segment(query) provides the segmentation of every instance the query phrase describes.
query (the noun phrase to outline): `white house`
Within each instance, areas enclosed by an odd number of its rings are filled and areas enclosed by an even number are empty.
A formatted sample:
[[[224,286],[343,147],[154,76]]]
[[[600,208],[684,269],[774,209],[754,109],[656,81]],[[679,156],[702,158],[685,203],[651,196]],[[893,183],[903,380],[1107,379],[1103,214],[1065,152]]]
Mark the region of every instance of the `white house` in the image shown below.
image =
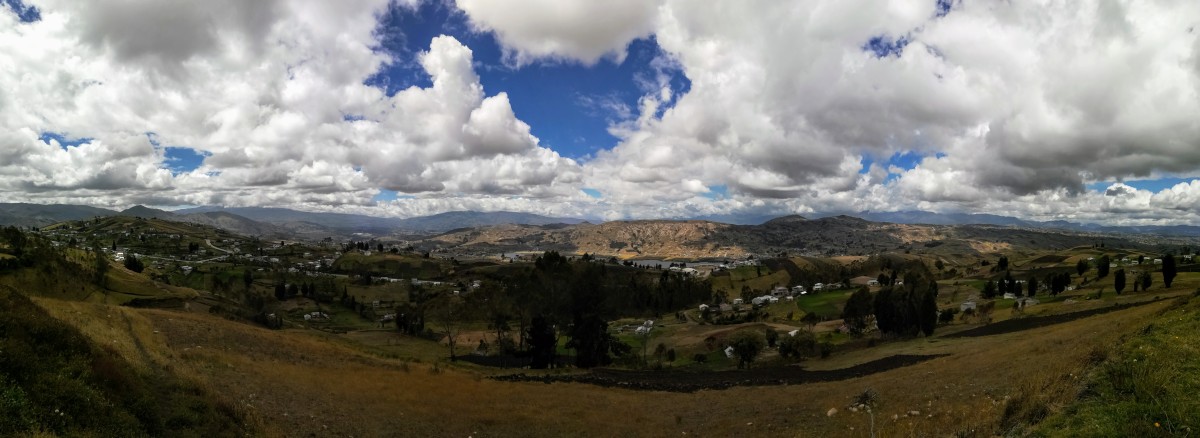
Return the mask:
[[[1017,298],[1015,294],[1011,293],[1005,293],[1003,296],[1004,299],[1015,299]]]
[[[802,294],[805,292],[805,288],[802,286],[798,285],[791,288],[791,291],[793,295],[798,294]]]
[[[788,288],[782,286],[778,286],[773,289],[770,296],[776,297],[780,297],[788,295]]]
[[[822,283],[815,283],[812,288],[814,292],[820,291],[824,289],[824,284]]]
[[[875,287],[880,285],[879,281],[875,279],[870,279],[872,280],[868,280],[867,285],[871,287]]]
[[[973,301],[968,301],[961,304],[960,305],[960,311],[975,310],[976,308],[976,303]]]
[[[741,298],[736,298],[733,300],[733,304],[736,305],[740,305],[744,304],[744,300]]]

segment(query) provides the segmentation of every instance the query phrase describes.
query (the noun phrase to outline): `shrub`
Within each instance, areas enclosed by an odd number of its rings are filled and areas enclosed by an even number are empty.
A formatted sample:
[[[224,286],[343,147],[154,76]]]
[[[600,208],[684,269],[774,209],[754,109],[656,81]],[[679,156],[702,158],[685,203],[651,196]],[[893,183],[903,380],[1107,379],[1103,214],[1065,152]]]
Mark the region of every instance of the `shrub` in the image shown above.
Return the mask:
[[[764,348],[766,343],[764,336],[757,331],[744,330],[736,333],[731,337],[729,345],[733,348],[734,354],[738,359],[738,369],[748,368],[761,352]]]
[[[815,336],[810,332],[802,331],[793,336],[785,336],[779,343],[779,354],[786,359],[794,359],[792,360],[802,359],[812,354],[816,348],[816,343]]]

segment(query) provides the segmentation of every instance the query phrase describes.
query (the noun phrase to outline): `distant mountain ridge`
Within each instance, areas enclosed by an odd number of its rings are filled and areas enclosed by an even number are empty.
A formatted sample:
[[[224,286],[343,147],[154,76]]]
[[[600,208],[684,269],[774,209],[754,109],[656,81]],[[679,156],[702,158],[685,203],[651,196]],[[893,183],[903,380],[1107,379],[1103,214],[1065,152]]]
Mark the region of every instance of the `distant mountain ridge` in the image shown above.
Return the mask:
[[[510,224],[535,225],[566,224],[579,224],[586,220],[573,218],[554,218],[535,214],[505,211],[488,212],[468,211],[456,211],[403,219],[340,213],[307,212],[281,208],[249,207],[224,208],[220,207],[200,207],[175,211],[179,214],[189,215],[198,213],[226,212],[258,221],[279,225],[285,225],[292,222],[304,222],[342,231],[363,232],[383,234],[399,231],[422,232],[427,233],[448,231],[453,229]]]
[[[98,216],[108,216],[117,213],[111,210],[96,207],[76,205],[39,204],[19,203],[0,203],[0,225],[11,225],[25,227],[38,227],[64,221],[88,219]]]
[[[286,235],[290,233],[307,237],[360,233],[383,235],[398,233],[437,233],[464,228],[474,228],[508,224],[540,226],[558,224],[575,225],[588,221],[578,218],[558,218],[529,213],[502,211],[493,212],[457,211],[403,219],[341,213],[311,212],[269,207],[199,207],[168,211],[138,205],[120,212],[103,208],[78,205],[13,203],[0,203],[0,226],[13,225],[27,227],[39,227],[61,222],[119,215],[176,220],[216,226],[247,235]],[[990,214],[938,213],[923,211],[865,212],[842,215],[875,222],[901,224],[950,225],[989,225],[1090,232],[1146,234],[1188,237],[1200,237],[1200,226],[1188,225],[1156,226],[1110,226],[1077,223],[1060,220],[1041,222]],[[780,220],[811,220],[836,216],[835,214],[806,214],[807,219],[797,216],[773,216],[757,214],[710,215],[678,220],[697,220],[736,225],[758,225]]]
[[[493,212],[461,211],[455,211],[426,216],[398,220],[399,226],[403,229],[417,231],[445,231],[455,229],[510,224],[529,225],[578,224],[588,222],[584,219],[572,218],[557,218],[528,213],[503,211]]]
[[[852,215],[871,221],[904,224],[949,225],[991,225],[1064,230],[1070,231],[1145,234],[1152,234],[1168,236],[1200,237],[1200,226],[1186,225],[1154,226],[1111,226],[1076,223],[1062,220],[1048,221],[1034,221],[1005,216],[988,214],[948,213],[938,213],[923,211],[903,211],[899,212],[863,212]]]

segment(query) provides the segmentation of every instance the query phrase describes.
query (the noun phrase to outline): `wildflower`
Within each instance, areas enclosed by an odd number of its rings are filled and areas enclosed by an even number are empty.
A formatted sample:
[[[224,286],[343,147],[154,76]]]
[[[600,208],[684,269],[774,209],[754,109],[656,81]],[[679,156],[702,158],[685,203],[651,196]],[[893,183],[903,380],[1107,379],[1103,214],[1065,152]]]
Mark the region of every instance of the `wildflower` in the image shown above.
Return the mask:
[[[1154,424],[1156,428],[1161,427],[1159,422],[1155,422]]]

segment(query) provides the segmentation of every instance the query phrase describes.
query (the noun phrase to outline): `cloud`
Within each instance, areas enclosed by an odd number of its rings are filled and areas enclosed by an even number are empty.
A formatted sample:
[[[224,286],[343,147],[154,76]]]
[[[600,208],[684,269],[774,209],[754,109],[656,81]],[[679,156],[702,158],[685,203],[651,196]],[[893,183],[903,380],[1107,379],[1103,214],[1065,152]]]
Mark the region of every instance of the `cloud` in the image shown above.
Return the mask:
[[[602,218],[673,217],[746,212],[768,214],[908,210],[987,212],[1033,218],[1129,223],[1199,223],[1200,183],[1190,181],[1155,193],[1118,183],[1137,179],[1200,177],[1200,38],[1196,31],[1200,3],[1114,0],[1003,2],[934,2],[714,0],[700,6],[686,0],[456,2],[475,30],[495,36],[512,68],[541,68],[530,64],[622,62],[631,40],[652,37],[662,51],[631,78],[642,95],[635,108],[606,94],[576,96],[586,115],[607,120],[619,143],[577,162],[542,144],[511,104],[520,88],[487,89],[476,72],[476,53],[453,36],[436,36],[415,59],[431,84],[391,91],[365,84],[369,78],[398,61],[375,30],[388,8],[414,8],[415,1],[351,0],[335,2],[267,1],[36,0],[40,20],[25,23],[10,7],[0,11],[0,199],[121,205],[135,203],[265,205],[411,215],[446,209],[499,209]],[[192,148],[203,160],[180,171],[167,154],[167,147]],[[416,196],[378,205],[373,198],[385,190]],[[887,161],[897,153],[925,157],[901,167]],[[88,141],[64,146],[44,133]]]
[[[0,14],[0,78],[7,85],[0,106],[0,158],[0,187],[6,198],[50,202],[73,200],[83,191],[108,198],[100,203],[126,204],[149,199],[177,204],[279,205],[310,206],[370,205],[381,189],[435,195],[444,191],[459,196],[499,194],[540,198],[576,192],[567,186],[578,181],[578,164],[542,146],[513,111],[506,93],[487,95],[473,69],[471,50],[450,36],[435,37],[419,60],[434,84],[428,88],[413,87],[389,96],[363,82],[391,60],[386,52],[374,50],[378,36],[372,31],[383,8],[394,6],[386,0],[327,3],[270,1],[258,2],[46,2],[41,6],[43,20],[17,26],[14,14]],[[172,172],[173,160],[165,155],[168,147],[191,148],[204,159],[190,171]],[[46,132],[91,139],[69,147],[39,139]]]
[[[616,0],[601,2],[582,0],[516,0],[500,2],[485,0],[457,0],[456,4],[468,17],[476,29],[494,33],[507,50],[507,57],[520,66],[539,59],[568,59],[591,65],[605,57],[610,57],[619,63],[625,58],[627,45],[634,39],[648,36],[652,33],[658,5],[656,1],[644,0]]]
[[[1200,171],[1200,126],[1191,115],[1200,112],[1199,40],[1191,27],[1200,7],[1187,3],[1153,4],[1141,2],[1097,1],[1068,5],[1057,2],[962,3],[943,15],[933,2],[710,2],[700,9],[682,1],[667,1],[660,10],[655,36],[692,85],[672,103],[659,98],[662,90],[647,91],[638,122],[618,127],[622,142],[586,165],[587,184],[604,192],[607,198],[648,205],[687,198],[687,192],[671,189],[693,178],[753,198],[780,200],[779,205],[834,205],[869,188],[885,190],[878,201],[907,210],[922,204],[934,209],[989,208],[995,201],[1044,197],[1065,205],[1080,203],[1085,183],[1155,175],[1189,175]],[[899,173],[896,183],[878,186],[856,184],[862,158],[880,159],[909,151],[927,156],[917,168]]]

